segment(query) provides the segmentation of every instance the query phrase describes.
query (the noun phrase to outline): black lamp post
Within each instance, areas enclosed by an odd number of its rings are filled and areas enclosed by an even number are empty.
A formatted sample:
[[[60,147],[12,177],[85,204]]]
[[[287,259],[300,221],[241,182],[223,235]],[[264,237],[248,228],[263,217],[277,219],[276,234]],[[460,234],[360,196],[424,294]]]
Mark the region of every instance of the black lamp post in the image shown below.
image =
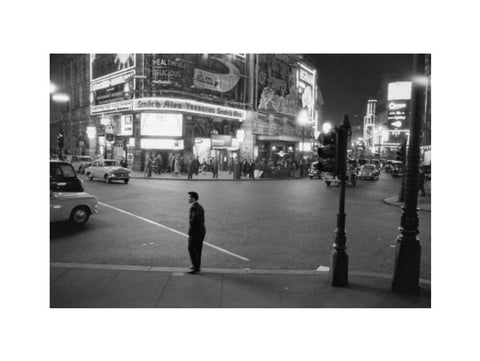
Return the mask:
[[[346,242],[345,219],[346,221],[345,206],[346,176],[346,157],[348,136],[350,132],[350,125],[348,115],[345,115],[344,120],[341,126],[336,129],[336,172],[340,180],[339,210],[337,214],[337,227],[335,233],[334,249],[332,250],[331,257],[330,280],[332,286],[340,287],[344,287],[348,286],[348,256],[346,252]]]
[[[424,112],[423,106],[424,87],[414,81],[412,91],[411,113],[410,136],[410,142],[407,153],[406,171],[405,180],[405,200],[402,210],[400,230],[400,234],[397,238],[394,272],[392,286],[393,291],[415,294],[419,292],[419,284],[421,245],[418,236],[418,227],[419,221],[417,205],[417,200],[419,188],[418,181],[419,170],[420,148],[421,123]],[[425,63],[425,54],[414,55],[414,72],[417,77],[421,76],[424,77]]]

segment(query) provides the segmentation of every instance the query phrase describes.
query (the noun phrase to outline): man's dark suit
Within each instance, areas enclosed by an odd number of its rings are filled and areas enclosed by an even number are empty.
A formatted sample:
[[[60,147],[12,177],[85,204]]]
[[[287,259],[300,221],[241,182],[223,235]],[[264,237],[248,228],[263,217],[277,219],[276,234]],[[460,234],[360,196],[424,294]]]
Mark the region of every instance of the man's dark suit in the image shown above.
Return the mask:
[[[204,209],[198,202],[194,202],[190,208],[189,219],[189,229],[188,233],[189,237],[188,244],[188,249],[192,264],[194,270],[200,270],[201,257],[203,242],[206,232],[205,226]]]

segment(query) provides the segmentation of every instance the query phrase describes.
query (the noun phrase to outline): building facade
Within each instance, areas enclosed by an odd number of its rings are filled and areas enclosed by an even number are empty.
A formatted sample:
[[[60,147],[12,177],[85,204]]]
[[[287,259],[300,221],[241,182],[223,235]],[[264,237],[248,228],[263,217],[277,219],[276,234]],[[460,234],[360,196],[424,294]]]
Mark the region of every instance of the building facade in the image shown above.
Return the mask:
[[[58,152],[57,136],[61,131],[64,136],[63,152],[71,154],[82,154],[127,160],[130,168],[142,170],[147,154],[160,154],[165,166],[173,156],[198,157],[200,161],[216,158],[224,169],[231,158],[277,160],[304,157],[311,155],[314,130],[319,121],[320,107],[316,70],[308,60],[299,55],[269,54],[60,54],[51,56],[51,82],[59,87],[57,91],[68,94],[69,102],[61,104],[51,100],[51,153]]]

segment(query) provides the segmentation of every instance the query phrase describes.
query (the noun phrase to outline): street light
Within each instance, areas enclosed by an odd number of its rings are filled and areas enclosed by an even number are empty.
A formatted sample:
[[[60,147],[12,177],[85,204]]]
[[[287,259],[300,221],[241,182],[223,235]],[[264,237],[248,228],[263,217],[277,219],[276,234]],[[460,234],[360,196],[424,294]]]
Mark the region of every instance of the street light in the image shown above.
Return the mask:
[[[328,133],[332,128],[332,124],[329,122],[325,122],[324,124],[323,122],[322,131],[324,133]]]
[[[51,83],[50,86],[50,91],[52,95],[51,97],[52,101],[56,102],[57,103],[67,103],[68,101],[68,108],[69,114],[68,113],[70,129],[71,132],[71,106],[70,97],[68,94],[64,93],[58,93],[56,92],[58,88],[55,84]],[[62,137],[61,148],[59,145],[59,158],[63,160],[62,152],[63,154],[64,142],[64,134],[62,130],[61,135],[62,133]],[[71,139],[71,134],[70,137]]]
[[[309,123],[308,113],[307,109],[303,108],[299,111],[299,112],[297,116],[297,121],[302,127],[302,144],[301,151],[304,152],[305,150],[305,146],[304,142],[305,136],[304,137],[305,129],[305,125]]]

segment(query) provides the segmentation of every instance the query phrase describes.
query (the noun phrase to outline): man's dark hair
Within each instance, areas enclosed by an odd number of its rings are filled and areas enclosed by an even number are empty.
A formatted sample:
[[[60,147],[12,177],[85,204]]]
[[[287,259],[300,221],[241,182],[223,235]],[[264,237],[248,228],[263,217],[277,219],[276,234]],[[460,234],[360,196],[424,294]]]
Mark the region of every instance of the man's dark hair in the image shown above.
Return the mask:
[[[198,201],[199,198],[198,193],[191,191],[187,193],[189,194],[189,195],[194,198]]]

